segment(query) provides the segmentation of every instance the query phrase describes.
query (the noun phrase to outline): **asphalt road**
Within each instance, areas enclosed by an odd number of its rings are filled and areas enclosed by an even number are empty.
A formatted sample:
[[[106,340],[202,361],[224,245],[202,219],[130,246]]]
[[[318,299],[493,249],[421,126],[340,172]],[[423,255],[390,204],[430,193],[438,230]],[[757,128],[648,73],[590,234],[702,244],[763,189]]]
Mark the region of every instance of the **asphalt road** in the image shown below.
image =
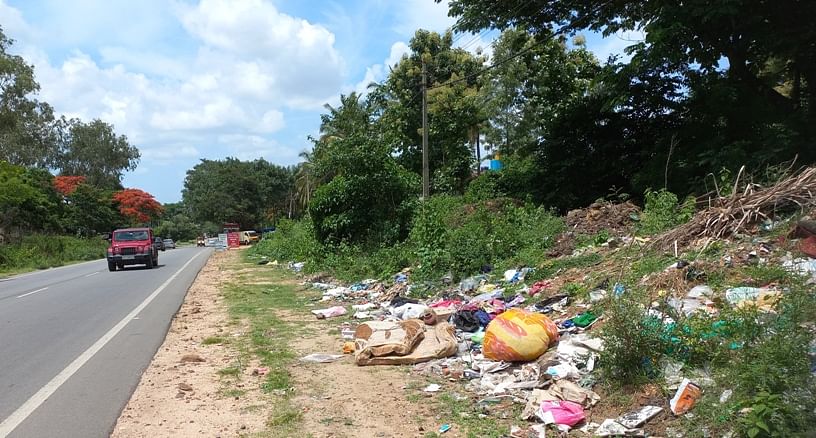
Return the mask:
[[[180,306],[190,285],[210,254],[211,249],[190,247],[160,252],[159,267],[149,270],[139,266],[130,266],[123,271],[109,272],[104,259],[0,280],[0,437],[77,437],[88,438],[109,436],[121,411],[138,383],[142,373],[163,341],[172,318]]]

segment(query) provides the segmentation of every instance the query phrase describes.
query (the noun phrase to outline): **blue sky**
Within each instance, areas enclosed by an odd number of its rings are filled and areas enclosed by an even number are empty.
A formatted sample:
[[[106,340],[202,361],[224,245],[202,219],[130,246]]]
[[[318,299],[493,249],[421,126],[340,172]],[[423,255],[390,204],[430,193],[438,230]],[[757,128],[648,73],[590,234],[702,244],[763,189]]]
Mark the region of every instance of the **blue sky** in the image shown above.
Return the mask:
[[[163,203],[180,201],[185,173],[202,158],[217,159],[231,156],[246,160],[261,158],[284,166],[298,163],[298,153],[311,148],[306,136],[316,134],[323,104],[336,102],[340,94],[363,89],[369,82],[383,80],[388,70],[407,50],[407,42],[418,27],[442,32],[455,22],[447,14],[447,5],[428,0],[351,0],[345,1],[249,0],[0,0],[0,22],[6,35],[16,40],[13,50],[33,65],[41,88],[39,98],[50,103],[58,114],[90,120],[97,117],[113,124],[117,133],[126,135],[143,154],[138,169],[125,175],[123,185],[147,190]],[[587,45],[602,60],[631,43],[617,35],[606,39],[587,33]],[[481,36],[466,35],[456,39],[469,50],[488,47],[496,32]]]

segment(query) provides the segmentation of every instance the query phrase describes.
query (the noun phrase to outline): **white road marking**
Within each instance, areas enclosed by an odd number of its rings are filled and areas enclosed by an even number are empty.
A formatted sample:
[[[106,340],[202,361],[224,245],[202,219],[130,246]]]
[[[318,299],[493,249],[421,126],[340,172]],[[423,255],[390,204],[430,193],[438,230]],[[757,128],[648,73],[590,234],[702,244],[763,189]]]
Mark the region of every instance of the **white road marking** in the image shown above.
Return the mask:
[[[15,298],[21,298],[37,293],[48,289],[48,287],[43,287],[43,288],[32,291],[18,296]]]
[[[85,275],[85,277],[89,277],[97,274],[101,271],[98,271]]]
[[[74,374],[111,340],[137,315],[148,305],[194,260],[204,252],[198,252],[176,272],[155,290],[142,302],[112,328],[46,384],[8,417],[0,423],[0,437],[5,438],[40,406],[44,402],[50,397]]]
[[[106,260],[104,259],[96,259],[98,260],[93,260],[65,265],[57,267],[40,270],[35,271],[10,277],[0,278],[0,281],[9,281],[30,276],[37,275],[54,271],[78,266],[98,262]]]

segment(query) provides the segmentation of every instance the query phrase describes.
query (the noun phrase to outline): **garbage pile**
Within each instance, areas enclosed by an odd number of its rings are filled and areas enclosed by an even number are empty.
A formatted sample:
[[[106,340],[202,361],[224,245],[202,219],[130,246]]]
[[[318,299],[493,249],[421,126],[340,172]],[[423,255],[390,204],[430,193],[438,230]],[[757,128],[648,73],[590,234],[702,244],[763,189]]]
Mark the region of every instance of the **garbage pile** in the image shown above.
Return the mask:
[[[498,278],[485,274],[467,278],[432,299],[422,300],[411,298],[411,291],[415,286],[409,281],[410,271],[399,272],[390,288],[375,280],[365,280],[350,286],[339,286],[329,282],[312,282],[311,286],[324,292],[320,303],[345,303],[311,311],[319,318],[330,318],[347,314],[347,306],[358,323],[346,322],[341,328],[345,353],[354,353],[354,361],[358,366],[412,364],[415,372],[463,383],[465,389],[476,397],[480,405],[520,403],[526,406],[521,419],[531,421],[541,426],[550,424],[564,431],[581,425],[586,432],[602,427],[596,424],[586,424],[586,412],[601,399],[592,389],[596,379],[592,374],[604,342],[590,333],[591,328],[602,319],[591,303],[573,302],[569,295],[557,292],[549,281],[537,281],[528,286],[523,282],[532,269],[521,268],[506,271]],[[645,413],[629,413],[622,421],[631,432],[657,414],[649,411]],[[596,301],[608,296],[605,290],[599,289],[590,294]],[[430,385],[425,392],[439,391],[439,385]],[[322,355],[327,362],[335,360],[335,355]],[[603,427],[614,432],[620,423]],[[612,290],[622,294],[622,287],[616,284]]]
[[[369,278],[346,287],[331,281],[312,281],[311,287],[321,290],[323,308],[311,310],[317,318],[333,318],[351,313],[352,319],[341,326],[344,354],[353,354],[357,366],[411,364],[415,372],[462,383],[480,406],[504,406],[518,403],[524,406],[520,420],[532,422],[526,429],[514,426],[510,436],[526,436],[531,431],[543,437],[547,426],[566,433],[572,429],[597,436],[646,436],[643,427],[667,409],[677,417],[692,411],[710,377],[683,369],[682,362],[661,364],[667,385],[674,394],[661,405],[649,404],[598,423],[588,421],[588,411],[602,399],[593,389],[596,382],[596,364],[605,345],[592,329],[604,318],[597,304],[605,300],[613,300],[628,292],[623,284],[604,281],[588,293],[588,300],[578,300],[556,289],[549,280],[538,280],[527,286],[525,279],[534,269],[525,267],[506,271],[500,275],[483,274],[467,278],[428,299],[413,298],[412,290],[421,286],[411,282],[409,269],[396,274],[389,284]],[[676,323],[668,313],[689,316],[697,312],[717,316],[717,305],[752,306],[769,313],[785,292],[772,285],[734,285],[724,290],[724,300],[715,301],[715,292],[707,283],[706,263],[680,260],[641,280],[656,288],[662,300],[646,310],[656,330],[670,330]],[[811,283],[816,283],[816,221],[799,221],[789,237],[798,239],[799,254],[787,254],[780,262],[788,270],[809,276]],[[774,246],[774,242],[755,240],[739,257],[724,255],[721,264],[728,266],[738,263],[767,263]],[[304,359],[315,362],[330,362],[341,356],[323,354]],[[430,385],[425,392],[437,392],[441,385]],[[707,335],[715,336],[720,328],[715,324]]]

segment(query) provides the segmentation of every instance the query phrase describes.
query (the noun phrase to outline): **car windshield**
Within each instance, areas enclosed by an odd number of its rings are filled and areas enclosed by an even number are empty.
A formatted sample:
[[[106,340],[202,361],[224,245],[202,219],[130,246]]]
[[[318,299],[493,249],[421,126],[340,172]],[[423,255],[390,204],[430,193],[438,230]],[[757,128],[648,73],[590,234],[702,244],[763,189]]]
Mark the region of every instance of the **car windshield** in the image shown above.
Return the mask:
[[[114,233],[114,240],[119,241],[129,241],[148,240],[148,232],[143,230],[136,230],[134,231],[118,231]]]
[[[164,239],[164,242],[167,243],[173,243],[173,240],[171,239]]]

